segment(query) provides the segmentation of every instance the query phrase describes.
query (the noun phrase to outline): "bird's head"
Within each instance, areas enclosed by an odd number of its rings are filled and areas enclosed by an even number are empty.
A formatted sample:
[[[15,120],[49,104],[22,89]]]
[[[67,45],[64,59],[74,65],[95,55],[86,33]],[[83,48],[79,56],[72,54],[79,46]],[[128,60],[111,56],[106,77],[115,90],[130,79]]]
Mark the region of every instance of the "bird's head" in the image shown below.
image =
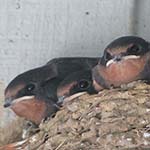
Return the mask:
[[[57,102],[62,103],[65,98],[77,93],[82,92],[86,92],[92,94],[96,92],[93,86],[92,81],[92,75],[91,70],[81,70],[83,71],[78,71],[71,74],[66,77],[60,84],[57,89],[57,96],[59,101]]]
[[[53,70],[47,66],[42,66],[44,67],[37,68],[23,73],[14,78],[8,85],[5,90],[5,100],[4,107],[9,107],[18,115],[32,121],[36,123],[38,123],[43,119],[47,112],[46,112],[48,108],[54,109],[55,110],[52,105],[53,105],[53,102],[46,103],[44,94],[46,94],[41,91],[47,82],[49,80],[54,77],[55,77],[56,73],[55,70]]]
[[[149,52],[150,52],[150,44],[146,41],[143,39],[139,37],[133,36],[123,36],[125,37],[121,37],[113,41],[108,45],[104,51],[103,57],[102,58],[100,62],[100,64],[104,65],[104,66],[108,67],[112,64],[115,63],[119,63],[123,61],[132,60],[140,59],[143,56]]]

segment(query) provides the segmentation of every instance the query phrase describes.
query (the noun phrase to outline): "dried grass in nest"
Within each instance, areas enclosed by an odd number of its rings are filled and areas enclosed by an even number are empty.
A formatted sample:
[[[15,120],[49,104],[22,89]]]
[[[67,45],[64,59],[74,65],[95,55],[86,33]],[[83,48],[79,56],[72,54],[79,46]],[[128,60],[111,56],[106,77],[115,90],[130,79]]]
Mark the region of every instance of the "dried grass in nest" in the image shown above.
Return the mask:
[[[119,149],[123,150],[130,149],[150,149],[150,110],[150,103],[149,99],[150,95],[150,85],[143,83],[137,83],[135,87],[128,90],[119,89],[105,90],[101,92],[97,95],[91,95],[86,94],[66,103],[64,107],[58,112],[54,118],[40,125],[41,131],[29,139],[35,141],[29,142],[30,149],[35,149],[34,147],[38,144],[38,150],[78,150],[76,149],[85,150],[96,150],[101,149],[114,150]],[[47,136],[44,142],[43,137]],[[39,135],[42,136],[39,140]],[[40,141],[42,143],[39,145]]]
[[[105,150],[128,150],[126,149],[135,150],[150,149],[150,90],[150,85],[143,83],[137,83],[134,88],[127,89],[119,89],[105,90],[96,95],[90,95],[86,94],[75,99],[71,101],[66,102],[63,108],[57,113],[55,117],[44,123],[41,123],[40,128],[40,132],[29,138],[28,147],[31,150],[35,149],[40,150]]]

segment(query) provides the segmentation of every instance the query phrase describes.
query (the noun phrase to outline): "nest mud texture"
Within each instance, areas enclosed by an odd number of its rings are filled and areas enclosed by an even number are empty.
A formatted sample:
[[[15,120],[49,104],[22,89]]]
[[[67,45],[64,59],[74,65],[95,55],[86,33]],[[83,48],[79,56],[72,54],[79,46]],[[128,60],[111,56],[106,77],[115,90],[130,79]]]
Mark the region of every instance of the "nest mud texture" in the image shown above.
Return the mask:
[[[29,138],[28,144],[28,148],[32,149],[45,150],[105,150],[125,150],[130,149],[135,150],[139,149],[140,150],[150,149],[150,85],[143,83],[137,83],[135,86],[129,89],[119,89],[105,90],[96,95],[91,95],[85,94],[73,100],[66,102],[63,108],[57,113],[55,117],[44,123],[41,123],[40,128],[40,132]]]

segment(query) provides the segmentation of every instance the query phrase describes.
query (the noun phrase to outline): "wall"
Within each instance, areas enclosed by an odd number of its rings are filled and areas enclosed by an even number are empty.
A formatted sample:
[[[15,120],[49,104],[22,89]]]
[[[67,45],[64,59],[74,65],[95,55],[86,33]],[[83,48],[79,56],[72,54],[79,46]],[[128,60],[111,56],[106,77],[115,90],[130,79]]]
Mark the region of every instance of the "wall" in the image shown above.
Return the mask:
[[[100,56],[104,48],[110,41],[119,36],[133,34],[138,34],[150,40],[149,29],[149,22],[150,10],[149,12],[150,1],[146,0],[125,0],[0,0],[0,80],[6,85],[13,77],[22,72],[46,63],[51,58],[63,56]]]

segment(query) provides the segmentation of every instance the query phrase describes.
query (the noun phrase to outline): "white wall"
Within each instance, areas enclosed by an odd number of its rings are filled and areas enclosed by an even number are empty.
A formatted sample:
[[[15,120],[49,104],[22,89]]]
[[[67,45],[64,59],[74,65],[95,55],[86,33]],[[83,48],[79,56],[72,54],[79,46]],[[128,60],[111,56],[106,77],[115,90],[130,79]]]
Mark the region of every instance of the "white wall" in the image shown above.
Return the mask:
[[[6,85],[13,77],[22,72],[32,68],[36,67],[45,63],[52,58],[63,56],[100,56],[104,48],[110,41],[119,36],[133,34],[138,34],[150,40],[149,30],[150,14],[149,8],[150,6],[150,0],[77,0],[0,0],[0,81],[3,81]]]

